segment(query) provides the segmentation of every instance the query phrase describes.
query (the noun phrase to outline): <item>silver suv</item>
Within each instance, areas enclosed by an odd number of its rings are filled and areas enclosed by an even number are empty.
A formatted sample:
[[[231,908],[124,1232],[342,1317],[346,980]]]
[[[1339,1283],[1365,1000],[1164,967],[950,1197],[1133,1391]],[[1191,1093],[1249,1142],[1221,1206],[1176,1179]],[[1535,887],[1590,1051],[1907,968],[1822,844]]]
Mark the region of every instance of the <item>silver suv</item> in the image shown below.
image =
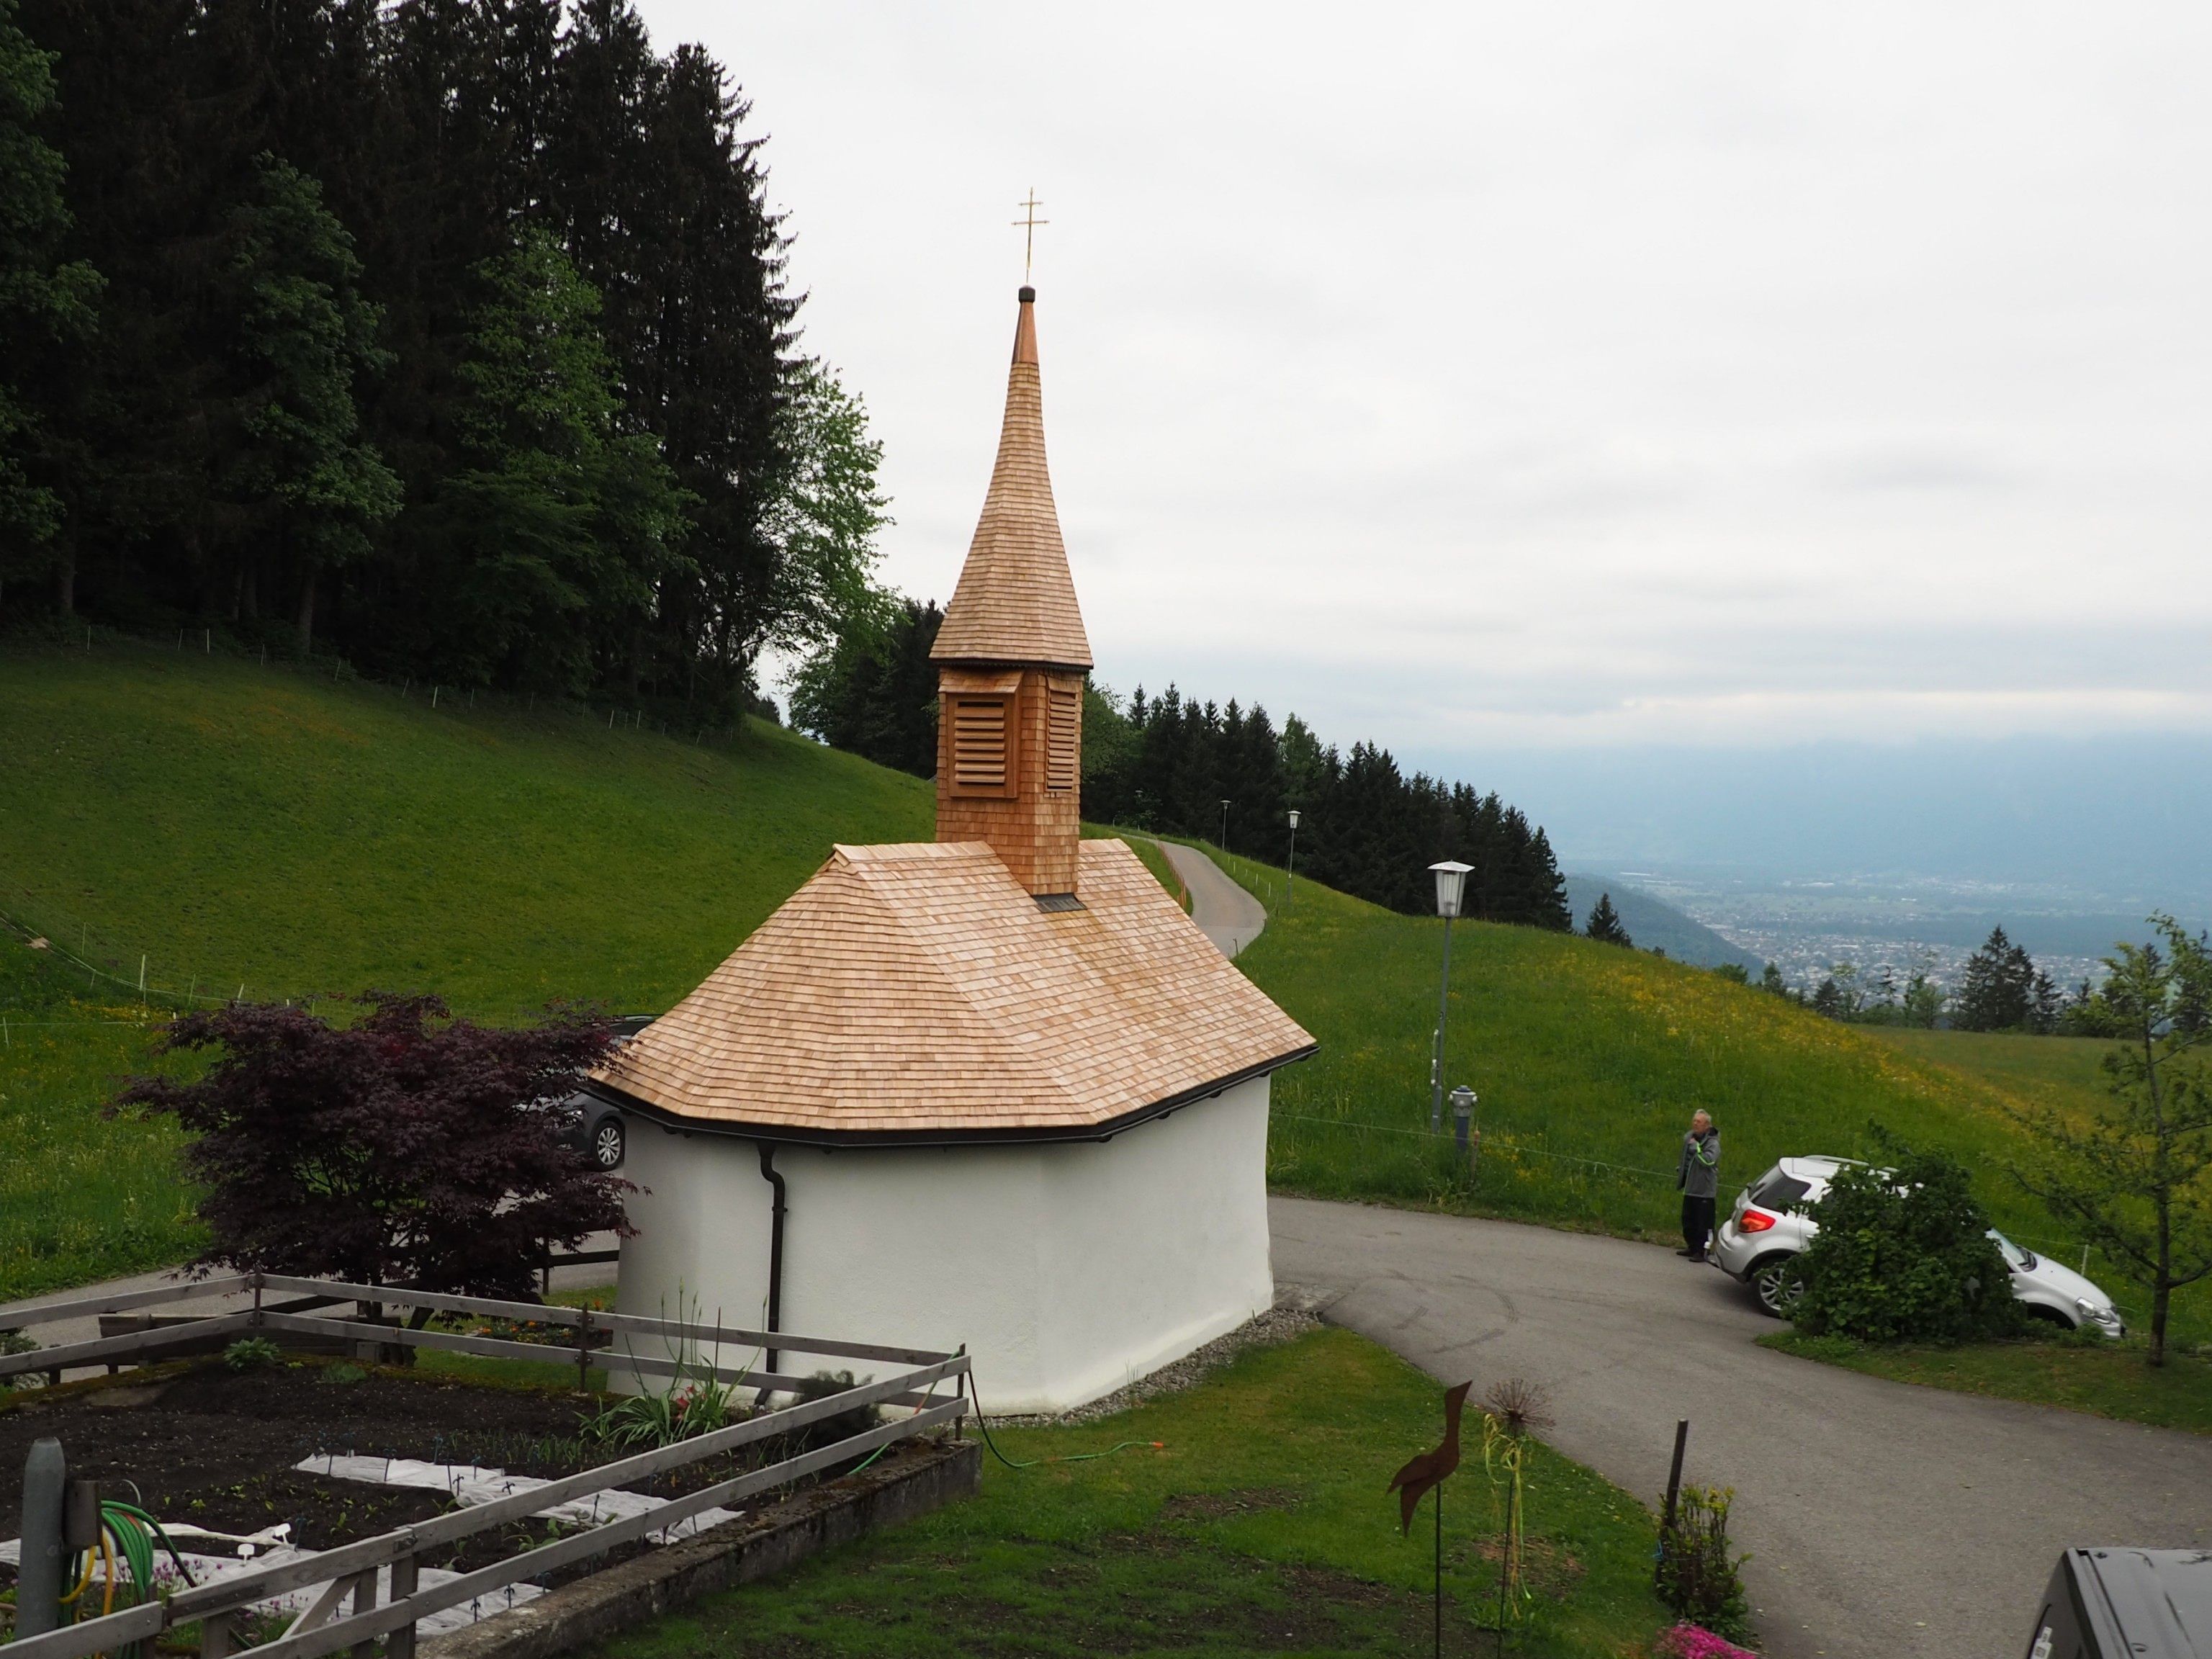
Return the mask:
[[[1713,1238],[1709,1259],[1753,1288],[1762,1310],[1777,1317],[1787,1316],[1803,1289],[1796,1259],[1819,1230],[1806,1212],[1823,1196],[1836,1171],[1858,1161],[1831,1157],[1784,1158],[1746,1188]],[[1996,1243],[2010,1270],[2013,1291],[2030,1316],[2069,1328],[2087,1325],[2113,1339],[2125,1335],[2124,1322],[2108,1296],[2084,1276],[2025,1249],[1992,1229],[1989,1236]]]

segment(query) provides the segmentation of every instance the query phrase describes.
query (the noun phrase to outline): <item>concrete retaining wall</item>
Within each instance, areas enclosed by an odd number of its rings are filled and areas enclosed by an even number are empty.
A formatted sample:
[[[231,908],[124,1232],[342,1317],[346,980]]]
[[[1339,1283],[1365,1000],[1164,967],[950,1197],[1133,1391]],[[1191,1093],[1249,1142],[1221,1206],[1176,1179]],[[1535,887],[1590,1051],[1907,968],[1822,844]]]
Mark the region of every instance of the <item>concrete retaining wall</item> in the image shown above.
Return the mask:
[[[976,1492],[980,1480],[981,1446],[974,1441],[902,1448],[859,1474],[801,1492],[780,1504],[580,1579],[460,1632],[424,1640],[417,1650],[422,1659],[545,1659],[635,1627],[708,1595],[768,1577],[817,1553],[912,1519]]]

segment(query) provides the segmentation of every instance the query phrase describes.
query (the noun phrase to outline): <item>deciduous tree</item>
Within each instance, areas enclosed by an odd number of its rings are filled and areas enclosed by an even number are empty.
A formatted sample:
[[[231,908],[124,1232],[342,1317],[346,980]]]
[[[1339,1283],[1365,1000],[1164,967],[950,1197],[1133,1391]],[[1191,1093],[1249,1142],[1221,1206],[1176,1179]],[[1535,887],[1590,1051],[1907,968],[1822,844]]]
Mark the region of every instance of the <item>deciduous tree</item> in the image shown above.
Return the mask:
[[[2168,915],[2150,918],[2165,945],[2118,944],[2098,1002],[2114,1024],[2125,1024],[2125,1041],[2104,1058],[2110,1104],[2094,1117],[2024,1106],[2012,1114],[2033,1136],[2039,1155],[2015,1162],[2012,1170],[2021,1183],[2137,1279],[2151,1296],[2149,1363],[2162,1365],[2172,1291],[2212,1275],[2212,1065],[2208,1065],[2208,1042],[2212,1042],[2212,952],[2203,933],[2192,936]]]
[[[212,1236],[204,1264],[522,1299],[531,1297],[534,1266],[547,1243],[574,1248],[592,1231],[625,1230],[620,1195],[629,1186],[560,1143],[548,1105],[570,1094],[613,1039],[607,1021],[571,1012],[534,1027],[498,1030],[452,1018],[437,997],[370,994],[358,1000],[359,1018],[342,1026],[303,1008],[250,1004],[178,1017],[163,1036],[164,1051],[210,1057],[197,1079],[136,1078],[119,1094],[118,1106],[173,1115],[191,1136],[185,1166],[206,1189],[198,1209]]]

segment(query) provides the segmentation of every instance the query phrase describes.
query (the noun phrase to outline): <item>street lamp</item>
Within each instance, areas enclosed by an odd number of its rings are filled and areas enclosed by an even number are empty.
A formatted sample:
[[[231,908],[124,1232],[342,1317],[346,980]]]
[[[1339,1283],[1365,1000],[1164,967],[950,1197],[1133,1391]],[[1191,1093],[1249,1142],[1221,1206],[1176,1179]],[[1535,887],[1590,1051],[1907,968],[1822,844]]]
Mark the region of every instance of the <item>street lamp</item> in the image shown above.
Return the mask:
[[[1429,866],[1435,878],[1437,913],[1445,921],[1442,979],[1432,1056],[1431,1133],[1438,1133],[1442,1126],[1443,1091],[1442,1082],[1448,1002],[1452,921],[1460,914],[1466,877],[1473,866],[1450,860]]]
[[[1286,909],[1294,900],[1295,872],[1295,838],[1301,815],[1299,810],[1292,809],[1288,813],[1290,840],[1288,871],[1286,884],[1285,906]]]
[[[1229,811],[1232,802],[1227,799],[1224,799],[1219,802],[1222,808],[1222,826],[1219,844],[1224,852],[1228,850],[1226,836]]]

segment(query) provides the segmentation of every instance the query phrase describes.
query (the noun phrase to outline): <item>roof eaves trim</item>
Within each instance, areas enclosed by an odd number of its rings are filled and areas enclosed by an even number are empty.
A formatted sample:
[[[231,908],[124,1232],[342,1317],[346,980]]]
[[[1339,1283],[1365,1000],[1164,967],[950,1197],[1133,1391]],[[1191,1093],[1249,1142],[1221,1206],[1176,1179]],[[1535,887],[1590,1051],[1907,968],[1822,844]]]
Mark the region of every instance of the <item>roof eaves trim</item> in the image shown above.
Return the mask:
[[[973,1146],[1099,1142],[1256,1078],[1313,1057],[1320,1045],[1313,1043],[1187,1089],[1097,1124],[1041,1127],[1018,1127],[907,1131],[837,1130],[695,1117],[646,1102],[600,1079],[586,1081],[583,1090],[603,1102],[683,1132],[721,1135],[751,1140],[833,1148],[922,1148]]]

